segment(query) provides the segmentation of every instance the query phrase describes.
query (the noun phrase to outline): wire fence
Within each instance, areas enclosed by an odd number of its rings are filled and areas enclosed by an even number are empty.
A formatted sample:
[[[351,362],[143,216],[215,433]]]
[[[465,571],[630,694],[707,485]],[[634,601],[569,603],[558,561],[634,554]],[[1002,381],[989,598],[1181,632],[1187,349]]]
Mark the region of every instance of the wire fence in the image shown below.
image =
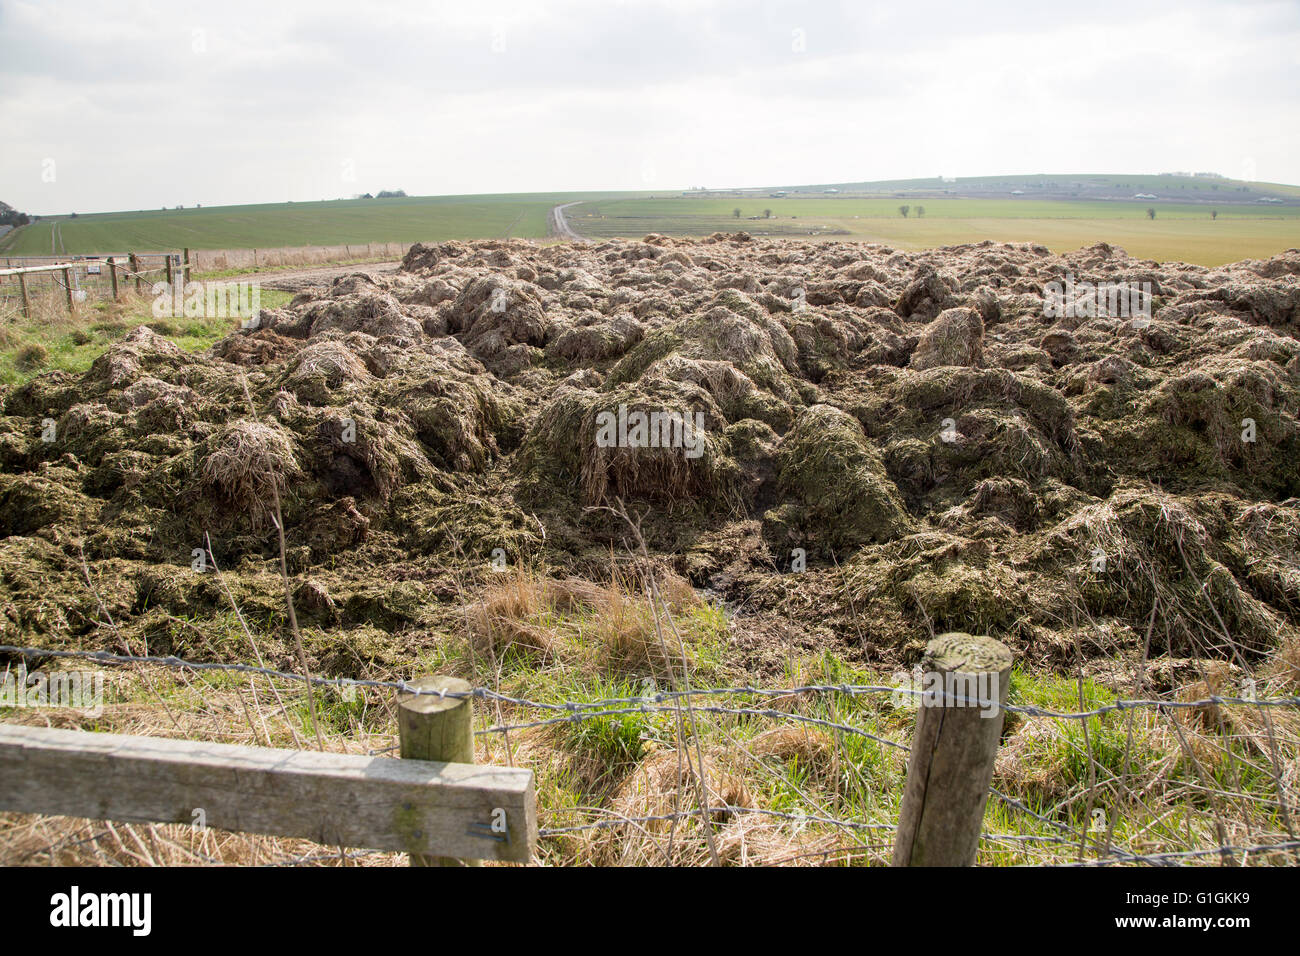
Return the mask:
[[[138,295],[150,295],[155,284],[170,277],[177,281],[188,269],[179,254],[158,254],[43,257],[8,257],[0,261],[0,318],[11,320],[20,315],[44,321],[56,316],[74,314],[98,301],[103,302],[122,298],[134,291]],[[6,273],[8,269],[37,269],[41,270]]]
[[[475,732],[481,737],[637,714],[677,713],[684,704],[696,713],[759,718],[805,725],[839,734],[853,735],[893,750],[910,752],[911,740],[897,739],[856,725],[769,706],[771,702],[837,695],[852,699],[881,695],[920,697],[924,690],[880,684],[812,684],[784,687],[735,686],[655,689],[640,694],[581,701],[542,701],[511,695],[481,685],[464,692],[424,690],[405,681],[315,676],[251,664],[185,660],[175,656],[139,655],[99,651],[67,650],[0,644],[0,653],[25,659],[76,660],[103,664],[242,674],[342,691],[350,689],[474,699],[534,712],[536,719],[494,723]],[[1253,708],[1262,713],[1275,708],[1300,708],[1300,696],[1262,698],[1210,695],[1191,700],[1121,699],[1100,706],[1068,712],[1021,704],[1005,704],[1003,710],[1027,718],[1083,722],[1109,714],[1149,710],[1166,712],[1215,707]],[[1299,861],[1300,840],[1283,838],[1268,842],[1154,853],[1138,852],[1108,838],[1095,859],[1078,859],[1064,865],[1105,866],[1119,864],[1176,865],[1211,856],[1238,863],[1263,854],[1284,854]],[[1099,843],[1077,827],[1036,810],[991,786],[989,795],[1011,809],[1051,828],[1051,833],[981,833],[982,843],[992,846],[1055,845],[1081,848]],[[708,815],[715,821],[753,817],[803,826],[822,825],[851,835],[867,832],[893,833],[896,824],[839,818],[831,815],[748,806],[722,801],[708,806]],[[575,811],[552,811],[559,818],[539,830],[542,839],[667,822],[684,822],[700,819],[700,808],[636,816],[590,807],[587,812],[605,815],[604,819],[569,823]],[[314,862],[347,861],[372,854],[366,851],[344,854],[317,853],[283,859],[271,865],[303,865]],[[1282,816],[1295,812],[1286,793],[1277,793]],[[396,751],[396,746],[367,750],[376,757]],[[45,848],[51,853],[69,846]]]

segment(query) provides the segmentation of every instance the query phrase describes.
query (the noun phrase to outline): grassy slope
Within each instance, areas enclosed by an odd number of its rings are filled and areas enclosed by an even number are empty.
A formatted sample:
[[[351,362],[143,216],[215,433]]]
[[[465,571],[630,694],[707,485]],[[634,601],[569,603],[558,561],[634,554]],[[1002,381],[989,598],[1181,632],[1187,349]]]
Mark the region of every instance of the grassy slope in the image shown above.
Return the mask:
[[[819,187],[799,186],[804,192],[777,199],[757,190],[743,196],[650,198],[637,193],[571,193],[428,197],[273,204],[111,213],[43,219],[0,239],[0,255],[49,255],[54,247],[69,254],[177,248],[270,248],[281,246],[546,236],[550,208],[559,203],[581,199],[585,203],[569,212],[576,230],[596,238],[660,233],[699,235],[742,228],[761,235],[833,234],[912,249],[983,240],[1039,242],[1058,252],[1104,240],[1122,246],[1133,255],[1160,260],[1182,260],[1207,265],[1268,256],[1300,244],[1300,207],[1232,201],[1264,193],[1287,196],[1300,195],[1300,187],[1248,184],[1209,180],[1119,175],[1071,176],[965,177],[950,185],[934,179],[842,184],[844,195],[822,196]],[[1123,195],[1138,191],[1155,192],[1160,202],[1034,199],[1034,189],[1057,190],[1077,183]],[[989,198],[934,198],[880,194],[944,188],[989,192]],[[901,219],[899,205],[925,206],[925,219]],[[1146,220],[1147,205],[1157,206],[1156,221]],[[773,220],[749,221],[770,208]],[[1011,188],[1025,188],[1027,196],[1012,198]],[[1208,219],[1211,207],[1218,211],[1218,221]]]
[[[1265,182],[1164,175],[1114,174],[1061,174],[1012,175],[959,177],[948,182],[936,177],[851,183],[834,183],[783,187],[789,189],[820,189],[833,186],[843,191],[876,193],[901,191],[972,190],[1003,190],[1022,189],[1031,194],[1035,190],[1101,190],[1123,194],[1141,191],[1155,194],[1163,198],[1178,196],[1200,199],[1211,199],[1240,192],[1256,195],[1293,196],[1300,194],[1300,187]]]
[[[71,254],[177,248],[267,248],[302,245],[325,245],[387,241],[436,241],[455,238],[537,237],[546,235],[549,210],[556,204],[571,198],[567,193],[492,196],[418,197],[378,200],[349,200],[108,213],[41,219],[0,242],[0,252],[15,255],[50,255],[52,231],[57,225],[60,251]]]

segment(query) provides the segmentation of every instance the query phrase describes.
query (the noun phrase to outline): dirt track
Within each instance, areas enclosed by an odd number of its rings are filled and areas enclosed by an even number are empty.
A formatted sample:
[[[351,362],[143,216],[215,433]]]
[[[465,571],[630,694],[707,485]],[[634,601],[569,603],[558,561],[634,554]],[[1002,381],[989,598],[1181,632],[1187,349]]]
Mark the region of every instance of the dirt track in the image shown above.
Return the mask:
[[[250,273],[239,278],[246,279],[257,278],[263,287],[292,292],[300,292],[309,288],[328,287],[335,278],[358,272],[374,274],[387,274],[396,272],[400,264],[399,260],[380,262],[346,264],[287,270],[278,270]]]
[[[571,202],[554,207],[551,212],[551,233],[557,237],[585,243],[590,242],[587,238],[580,235],[569,225],[563,211],[581,203]]]

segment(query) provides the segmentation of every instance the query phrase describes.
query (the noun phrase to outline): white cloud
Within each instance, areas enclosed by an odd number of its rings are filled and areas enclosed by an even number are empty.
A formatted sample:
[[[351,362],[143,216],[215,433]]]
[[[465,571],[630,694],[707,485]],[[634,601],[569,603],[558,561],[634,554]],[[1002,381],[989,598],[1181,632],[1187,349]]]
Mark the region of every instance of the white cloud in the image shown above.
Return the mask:
[[[1159,2],[1141,6],[1114,0],[1059,10],[1026,0],[976,5],[715,0],[711,2],[396,3],[176,4],[61,2],[58,6],[0,0],[0,114],[7,143],[0,153],[0,199],[39,213],[327,198],[394,187],[416,194],[550,190],[608,185],[632,188],[784,184],[918,176],[1038,172],[1217,170],[1234,177],[1251,158],[1261,178],[1300,183],[1300,129],[1294,109],[1300,13],[1291,3]],[[40,180],[45,158],[58,162],[55,183]],[[356,180],[341,177],[343,161],[352,160]]]

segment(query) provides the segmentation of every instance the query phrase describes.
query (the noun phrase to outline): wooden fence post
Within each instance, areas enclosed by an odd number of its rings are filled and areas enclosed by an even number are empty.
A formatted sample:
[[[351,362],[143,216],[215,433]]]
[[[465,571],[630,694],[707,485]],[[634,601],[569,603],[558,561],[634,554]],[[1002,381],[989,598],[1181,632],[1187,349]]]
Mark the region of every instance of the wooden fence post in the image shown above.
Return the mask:
[[[401,758],[469,764],[474,764],[473,707],[471,697],[441,697],[436,694],[404,694],[398,697],[398,716]],[[418,690],[468,693],[473,687],[463,679],[430,675],[407,683]],[[465,860],[412,853],[410,857],[410,867],[449,867],[482,865],[479,860]]]
[[[119,292],[116,262],[115,257],[111,256],[108,259],[111,281],[112,297],[114,302],[118,301],[119,296]]]
[[[949,632],[929,642],[921,665],[926,678],[916,724],[894,849],[893,866],[968,866],[974,863],[999,742],[1011,673],[1012,653],[1005,645],[988,637]]]
[[[130,270],[134,276],[135,286],[135,290],[138,295],[142,292],[141,287],[140,266],[138,256],[133,252],[128,255],[129,266]]]
[[[170,252],[165,255],[165,267],[166,281],[170,289],[174,285],[173,262],[173,257]]]
[[[75,312],[75,305],[73,297],[73,290],[72,267],[67,267],[62,270],[65,281],[65,291],[69,314],[74,316]]]
[[[25,318],[30,318],[30,303],[24,274],[19,273],[18,276],[22,301],[23,314]]]
[[[187,247],[183,249],[183,281],[187,286],[191,279],[191,268],[190,249]]]

